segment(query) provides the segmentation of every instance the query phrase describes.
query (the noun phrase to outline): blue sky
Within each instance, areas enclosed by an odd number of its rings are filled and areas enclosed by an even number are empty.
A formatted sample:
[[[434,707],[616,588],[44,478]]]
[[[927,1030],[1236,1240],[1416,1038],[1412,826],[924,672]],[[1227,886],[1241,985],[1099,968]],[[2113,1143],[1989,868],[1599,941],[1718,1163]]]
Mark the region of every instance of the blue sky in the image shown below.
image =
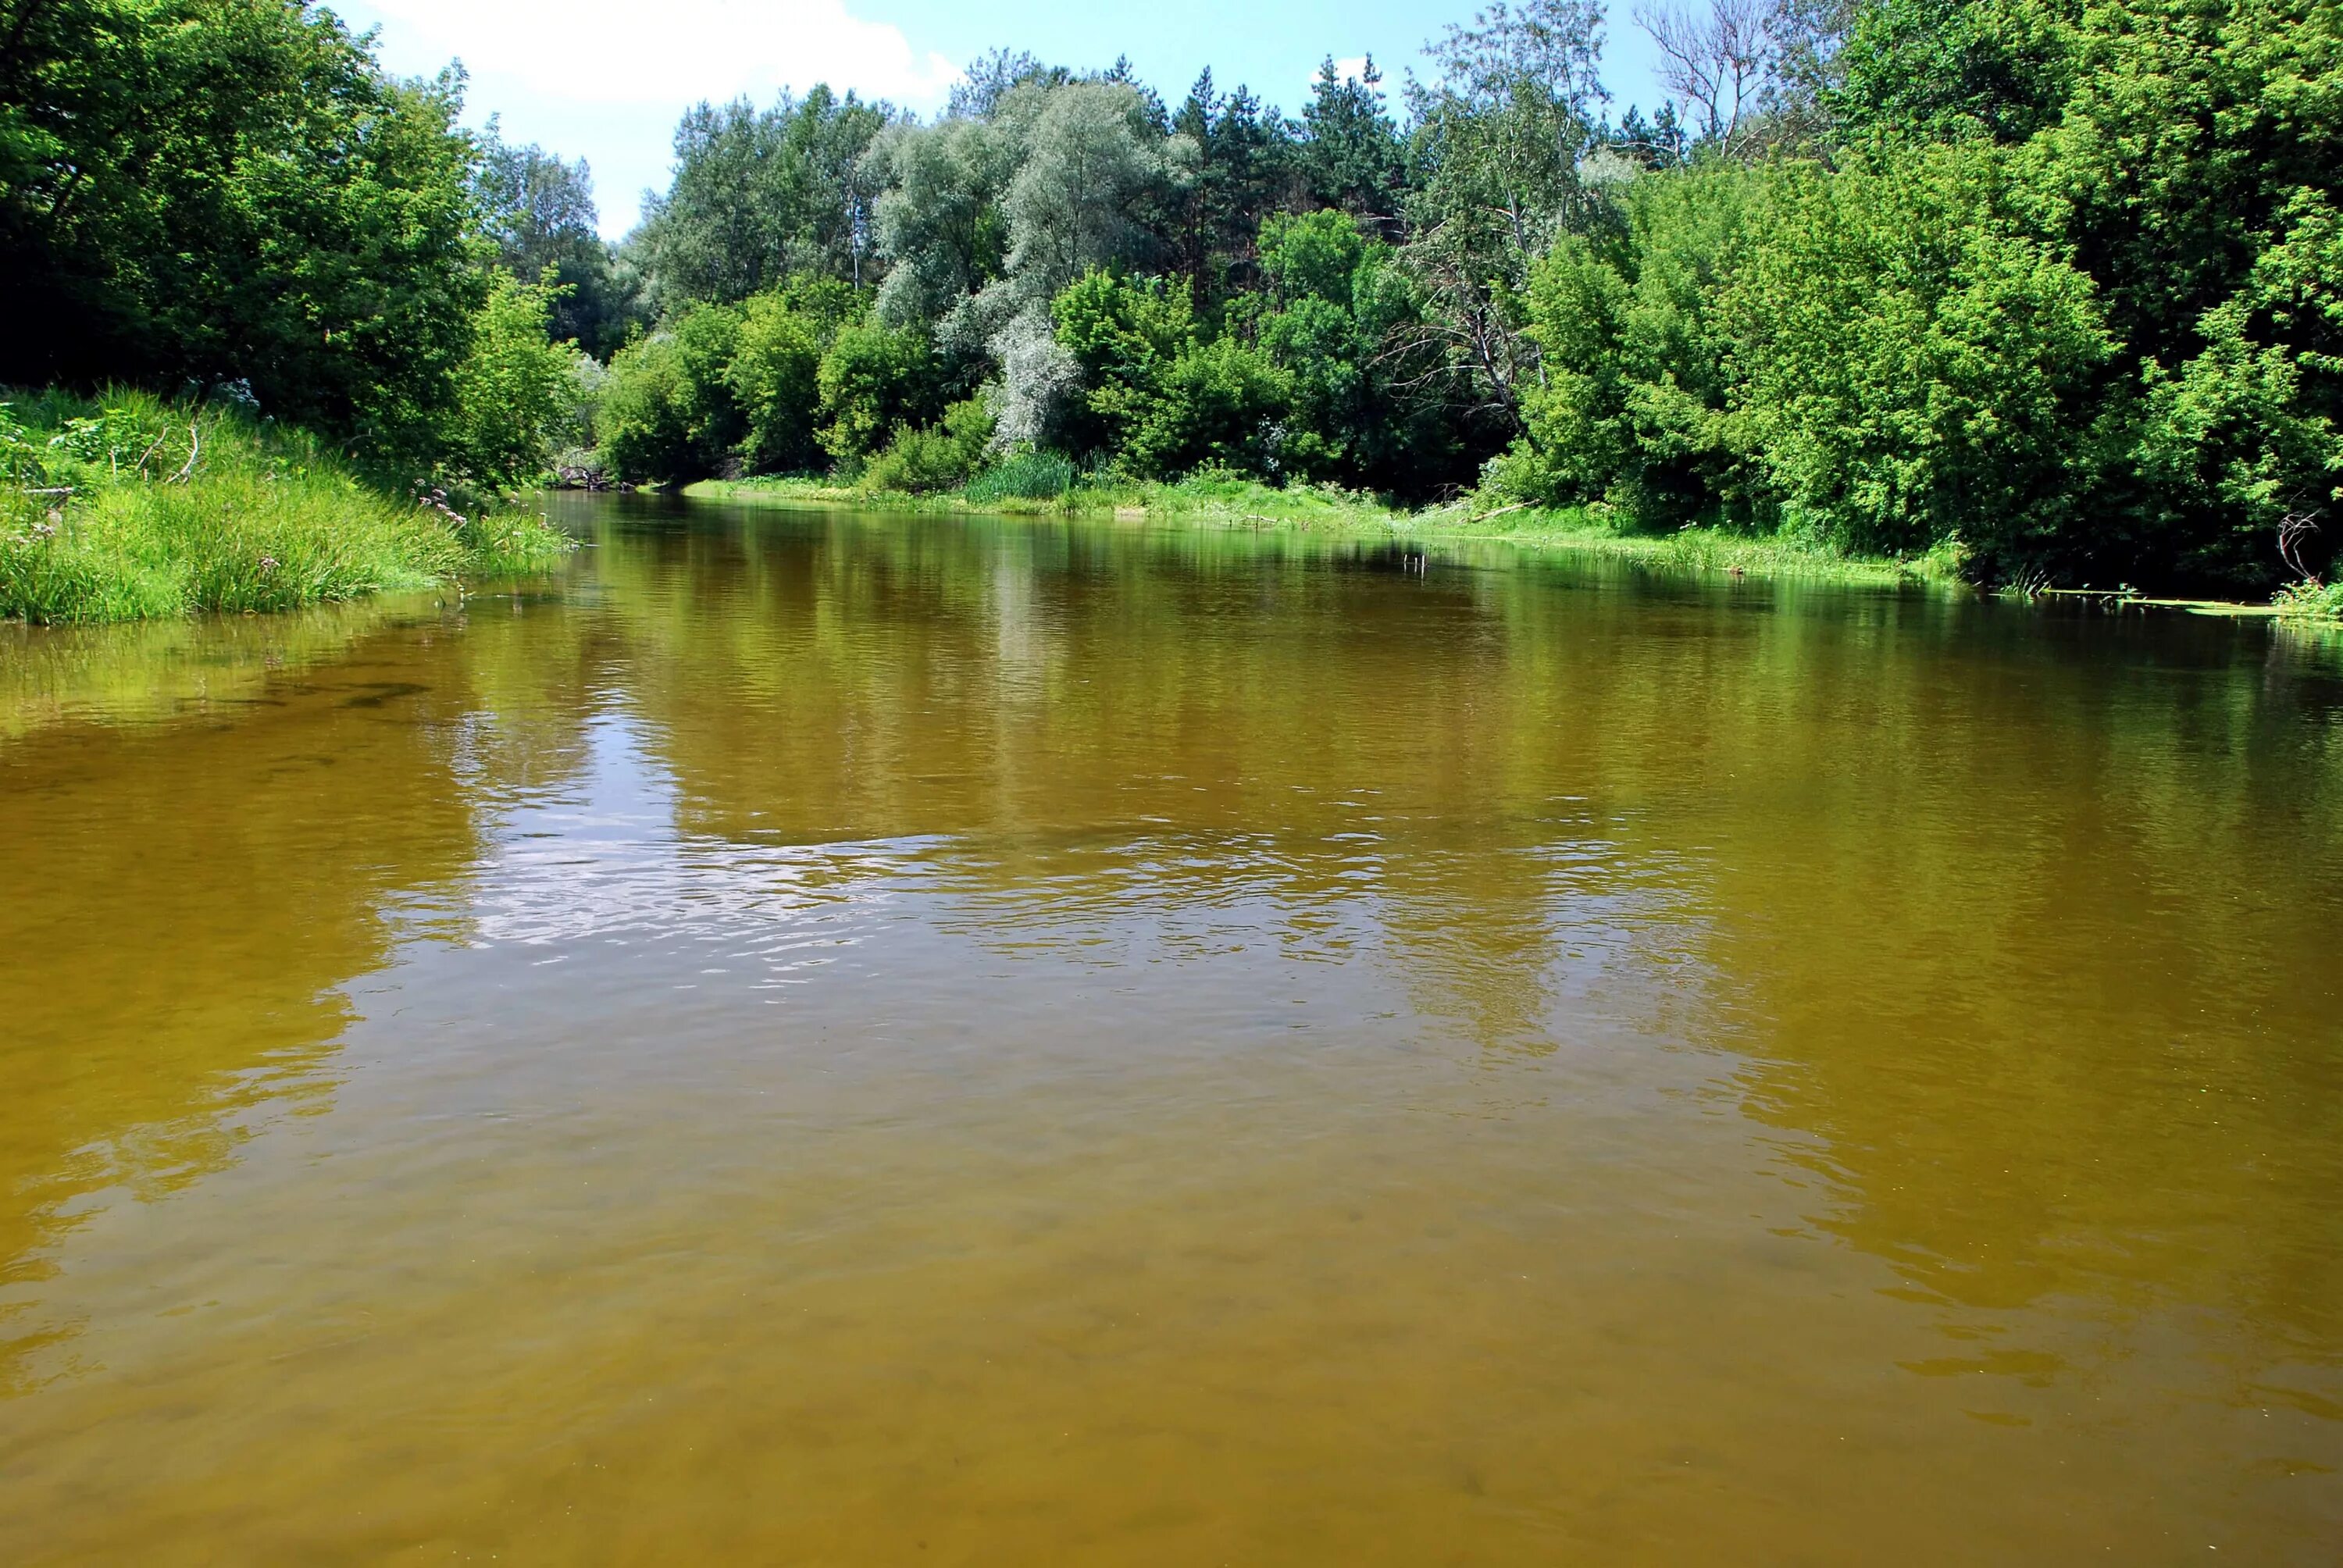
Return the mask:
[[[1077,68],[1101,67],[1127,54],[1140,75],[1174,101],[1207,64],[1223,90],[1242,83],[1291,112],[1299,108],[1322,56],[1352,61],[1372,53],[1395,85],[1403,70],[1420,64],[1422,44],[1449,21],[1468,19],[1472,3],[1433,0],[1181,0],[1139,6],[1053,0],[1009,6],[960,0],[326,0],[354,26],[379,26],[385,64],[404,74],[430,74],[459,56],[471,75],[468,116],[475,125],[498,113],[508,137],[591,161],[605,232],[615,238],[633,224],[643,188],[666,185],[673,124],[690,103],[747,94],[760,103],[823,80],[930,114],[940,106],[960,65],[1000,44]],[[1614,0],[1604,71],[1618,104],[1657,102],[1648,44],[1629,20],[1627,0]]]

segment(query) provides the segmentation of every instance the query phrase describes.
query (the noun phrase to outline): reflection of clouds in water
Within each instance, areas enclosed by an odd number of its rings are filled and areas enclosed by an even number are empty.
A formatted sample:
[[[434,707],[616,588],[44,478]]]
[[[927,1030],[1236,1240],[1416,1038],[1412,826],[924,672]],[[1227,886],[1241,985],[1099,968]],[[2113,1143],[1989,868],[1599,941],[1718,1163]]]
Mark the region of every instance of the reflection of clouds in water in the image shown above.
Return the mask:
[[[1574,1037],[1679,1031],[1717,1005],[1714,974],[1701,958],[1697,857],[1628,852],[1576,802],[1503,828],[1493,844],[1484,825],[1379,811],[1373,799],[1344,799],[1351,816],[1251,829],[1150,819],[1051,835],[1011,829],[813,844],[782,844],[684,832],[676,824],[683,793],[632,714],[613,707],[589,728],[586,765],[561,794],[520,801],[477,879],[467,929],[473,941],[549,946],[554,962],[628,953],[680,987],[714,983],[767,990],[801,982],[860,948],[862,966],[882,970],[910,961],[910,926],[1020,964],[1041,964],[1045,984],[1110,970],[1145,974],[1136,996],[1200,986],[1390,988],[1423,1019],[1424,1036],[1511,1053],[1544,1054]]]
[[[571,949],[595,944],[759,966],[775,980],[828,961],[830,954],[864,940],[877,923],[876,907],[892,899],[913,870],[917,844],[775,846],[684,836],[674,826],[678,791],[672,779],[647,756],[632,717],[612,710],[589,726],[584,767],[559,794],[516,801],[502,835],[478,866],[470,900],[476,945],[521,944]]]
[[[1627,852],[1581,813],[1515,823],[1506,844],[1435,817],[1394,818],[1357,799],[1354,818],[1253,830],[1144,820],[1056,836],[1013,830],[788,845],[684,832],[676,826],[682,792],[631,713],[612,706],[588,727],[584,765],[560,791],[515,799],[503,831],[472,880],[465,934],[478,945],[524,944],[562,950],[543,961],[562,962],[624,950],[689,985],[703,975],[758,990],[802,982],[853,948],[881,967],[888,928],[913,924],[1010,960],[1049,962],[1066,974],[1162,967],[1149,986],[1260,982],[1265,963],[1285,972],[1369,962],[1441,1031],[1460,1031],[1481,1047],[1543,1051],[1594,1019],[1645,1032],[1714,996],[1688,898],[1698,867]]]

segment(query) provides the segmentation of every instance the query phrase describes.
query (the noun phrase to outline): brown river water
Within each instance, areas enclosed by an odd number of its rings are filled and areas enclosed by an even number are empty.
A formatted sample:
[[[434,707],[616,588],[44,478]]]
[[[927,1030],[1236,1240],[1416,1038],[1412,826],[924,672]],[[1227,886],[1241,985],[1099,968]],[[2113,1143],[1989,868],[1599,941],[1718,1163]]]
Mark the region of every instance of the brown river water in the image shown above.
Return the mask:
[[[556,508],[593,546],[544,582],[294,618],[67,633],[0,628],[0,1562],[61,1563],[2335,1563],[2343,1528],[2343,651],[2255,622],[2071,615],[1919,594],[1656,578],[1599,561],[1122,525],[908,518],[570,497]]]

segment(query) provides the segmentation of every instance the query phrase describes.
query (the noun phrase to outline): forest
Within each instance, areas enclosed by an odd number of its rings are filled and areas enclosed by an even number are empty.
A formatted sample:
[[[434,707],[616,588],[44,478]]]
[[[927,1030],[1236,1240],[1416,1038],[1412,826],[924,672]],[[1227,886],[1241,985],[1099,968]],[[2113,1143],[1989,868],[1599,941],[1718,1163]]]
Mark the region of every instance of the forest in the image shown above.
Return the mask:
[[[676,127],[671,182],[622,243],[599,239],[590,169],[462,126],[462,75],[399,81],[327,10],[281,0],[0,0],[0,272],[10,285],[0,384],[225,401],[309,433],[381,484],[506,489],[538,482],[678,485],[717,476],[807,475],[873,492],[962,492],[974,503],[1053,497],[1096,477],[1143,482],[1223,473],[1383,498],[1580,512],[1625,532],[1709,526],[1894,558],[1948,549],[1985,585],[2133,585],[2227,595],[2315,594],[2343,543],[2343,4],[2308,0],[1657,0],[1634,14],[1665,61],[1666,104],[1621,106],[1603,83],[1604,10],[1589,0],[1498,4],[1447,28],[1394,75],[1324,67],[1294,114],[1206,74],[1174,99],[1118,64],[1085,71],[1004,48],[973,63],[936,116],[819,87],[770,104],[700,104]]]

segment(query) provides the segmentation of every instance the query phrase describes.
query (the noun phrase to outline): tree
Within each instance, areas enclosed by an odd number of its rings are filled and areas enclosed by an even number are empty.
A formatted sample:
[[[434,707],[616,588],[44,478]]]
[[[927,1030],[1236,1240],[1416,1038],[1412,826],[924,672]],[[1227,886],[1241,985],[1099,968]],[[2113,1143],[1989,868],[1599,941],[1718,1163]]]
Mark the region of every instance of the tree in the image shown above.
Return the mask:
[[[871,268],[873,209],[879,188],[877,168],[865,156],[895,115],[891,107],[817,86],[801,100],[785,93],[774,107],[759,113],[745,98],[719,106],[702,103],[687,113],[675,133],[676,167],[669,191],[650,203],[639,232],[632,238],[662,309],[682,299],[735,303],[801,272],[836,277],[861,286]]]
[[[850,472],[890,442],[896,429],[927,425],[942,412],[942,388],[927,340],[919,333],[871,322],[842,328],[820,360],[817,377],[820,410],[827,421],[818,436],[822,447]]]
[[[0,16],[0,269],[15,285],[11,331],[0,337],[0,377],[19,381],[131,379],[166,386],[243,384],[268,413],[307,424],[397,468],[422,465],[489,284],[478,264],[470,142],[455,126],[462,79],[395,83],[330,13],[268,0],[12,0]]]
[[[1044,302],[1087,267],[1153,259],[1162,255],[1162,240],[1132,216],[1132,207],[1164,186],[1185,183],[1192,172],[1197,149],[1183,138],[1167,138],[1152,122],[1143,95],[1125,83],[1074,83],[1050,90],[1032,110],[1023,137],[1023,155],[1003,196],[1011,243],[1005,260],[1007,277],[1024,299]]]
[[[800,308],[789,290],[777,290],[751,297],[745,304],[737,347],[724,374],[745,426],[739,451],[749,470],[759,474],[804,473],[818,467],[822,452],[816,433],[821,357],[837,327],[826,325],[820,313]]]
[[[454,399],[440,442],[441,467],[447,475],[489,489],[507,489],[531,480],[547,471],[553,438],[569,416],[577,348],[548,340],[548,322],[557,305],[557,289],[549,284],[524,284],[501,270],[492,276],[488,295],[475,320],[471,346],[454,374]]]
[[[2037,232],[1996,148],[1971,143],[1892,159],[1855,158],[1833,175],[1811,164],[1790,164],[1767,183],[1761,238],[1727,281],[1719,307],[1745,384],[1735,394],[1766,478],[1789,515],[1850,549],[1915,552],[1962,538],[2002,571],[2019,572],[2087,521],[2079,501],[2099,487],[2102,449],[2088,435],[2101,367],[2114,349],[2093,287],[2064,242]]]
[[[1406,495],[1423,495],[1470,474],[1457,469],[1458,435],[1442,409],[1408,395],[1407,383],[1415,370],[1402,343],[1420,319],[1423,301],[1395,263],[1392,248],[1342,211],[1273,217],[1261,231],[1261,259],[1274,307],[1258,317],[1256,344],[1284,377],[1286,403],[1275,459],[1284,472],[1305,478],[1345,481]]]
[[[1056,340],[1079,369],[1085,417],[1066,418],[1057,435],[1075,453],[1111,453],[1127,447],[1159,391],[1171,363],[1198,341],[1192,288],[1187,280],[1138,279],[1095,267],[1062,290],[1052,303]]]
[[[1509,431],[1518,427],[1520,387],[1536,377],[1537,346],[1523,332],[1519,294],[1530,263],[1562,234],[1584,226],[1603,215],[1579,178],[1578,159],[1597,140],[1593,113],[1604,95],[1594,71],[1600,50],[1602,12],[1593,0],[1534,0],[1518,12],[1500,4],[1479,15],[1473,28],[1453,25],[1427,49],[1443,73],[1432,85],[1412,85],[1415,187],[1410,204],[1411,236],[1403,255],[1433,305],[1418,333],[1419,346],[1436,346],[1448,370],[1445,399],[1461,417],[1484,418]]]
[[[746,425],[729,370],[739,356],[744,316],[737,307],[702,303],[688,309],[668,327],[628,345],[612,359],[597,417],[603,457],[624,482],[679,484],[724,472],[732,461]]]
[[[1312,196],[1324,206],[1342,208],[1357,217],[1373,221],[1387,236],[1398,231],[1405,175],[1404,144],[1380,91],[1383,76],[1370,55],[1355,78],[1341,75],[1330,56],[1323,61],[1302,115],[1303,136],[1299,160]]]
[[[1875,0],[1859,11],[1836,63],[1837,85],[1824,94],[1825,106],[1844,135],[1856,139],[1876,136],[1955,140],[1976,134],[2013,146],[2054,124],[2073,85],[2077,5],[2040,0]]]
[[[550,269],[561,291],[551,305],[548,326],[554,341],[574,341],[598,358],[607,359],[625,341],[628,328],[637,321],[636,302],[613,267],[610,246],[599,237],[589,168],[583,159],[569,163],[533,144],[517,148],[504,141],[493,118],[482,137],[478,191],[486,235],[497,245],[497,263],[517,278],[534,281]]]
[[[1660,78],[1674,100],[1689,111],[1698,141],[1727,157],[1744,154],[1752,139],[1745,136],[1745,123],[1752,120],[1775,81],[1776,51],[1765,0],[1708,0],[1704,12],[1673,0],[1648,0],[1634,6],[1634,18],[1661,52]]]
[[[1194,175],[1174,199],[1173,266],[1194,284],[1203,300],[1213,305],[1256,284],[1252,239],[1262,220],[1302,196],[1297,146],[1288,123],[1242,86],[1225,98],[1219,95],[1207,68],[1172,118],[1172,131],[1197,148]]]
[[[930,128],[900,124],[889,129],[872,151],[889,180],[876,205],[876,249],[888,266],[876,300],[879,316],[890,325],[935,330],[964,302],[1005,275],[1009,236],[1001,198],[1016,168],[1019,148],[1015,136],[980,120],[954,117]],[[981,351],[981,336],[939,332],[950,350]]]

